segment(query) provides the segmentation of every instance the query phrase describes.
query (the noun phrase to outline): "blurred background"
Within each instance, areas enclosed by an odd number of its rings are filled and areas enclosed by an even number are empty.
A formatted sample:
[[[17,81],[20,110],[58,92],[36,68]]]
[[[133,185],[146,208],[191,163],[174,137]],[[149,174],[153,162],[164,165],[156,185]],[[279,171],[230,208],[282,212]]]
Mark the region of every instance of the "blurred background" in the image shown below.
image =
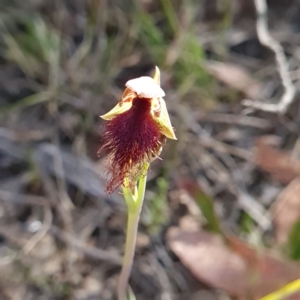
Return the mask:
[[[113,107],[119,100],[127,80],[145,75],[152,76],[155,65],[159,66],[166,101],[178,141],[168,140],[160,159],[153,162],[149,174],[146,197],[140,224],[135,261],[130,282],[137,299],[145,300],[222,299],[256,299],[281,287],[300,276],[300,142],[299,138],[300,110],[297,94],[287,114],[283,115],[245,109],[241,103],[245,99],[277,103],[284,92],[273,52],[259,43],[256,31],[256,14],[253,0],[141,0],[85,0],[0,0],[0,300],[104,300],[114,299],[125,237],[126,211],[122,196],[118,191],[108,197],[105,193],[104,156],[98,158],[96,154],[101,145],[101,136],[105,122],[98,117]],[[294,87],[299,88],[300,0],[268,0],[268,22],[272,36],[283,45]]]

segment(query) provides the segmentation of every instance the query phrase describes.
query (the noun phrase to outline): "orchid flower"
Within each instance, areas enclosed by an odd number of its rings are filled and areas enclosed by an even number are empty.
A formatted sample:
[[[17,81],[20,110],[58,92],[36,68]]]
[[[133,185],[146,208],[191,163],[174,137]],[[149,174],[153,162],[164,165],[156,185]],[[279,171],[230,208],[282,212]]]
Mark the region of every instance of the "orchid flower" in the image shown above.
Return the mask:
[[[146,76],[130,80],[126,84],[125,90],[118,104],[110,111],[101,117],[108,121],[103,136],[103,144],[99,151],[105,150],[107,153],[106,168],[109,178],[105,191],[109,194],[115,191],[118,187],[123,187],[123,194],[127,205],[128,213],[125,249],[123,260],[122,268],[117,288],[118,300],[125,300],[128,286],[128,282],[133,262],[138,225],[146,187],[146,177],[148,168],[151,161],[158,157],[167,138],[176,139],[170,120],[164,99],[165,94],[160,85],[160,71],[156,66],[153,78]]]
[[[103,137],[104,143],[99,151],[105,150],[108,152],[107,165],[107,171],[110,178],[107,184],[107,193],[111,193],[119,187],[123,185],[128,185],[131,189],[135,186],[137,181],[143,174],[144,167],[145,163],[149,163],[154,159],[159,156],[166,138],[176,139],[170,120],[164,99],[162,97],[166,95],[160,86],[160,71],[156,66],[153,78],[146,76],[130,80],[126,84],[126,88],[119,103],[110,111],[100,117],[108,122]]]

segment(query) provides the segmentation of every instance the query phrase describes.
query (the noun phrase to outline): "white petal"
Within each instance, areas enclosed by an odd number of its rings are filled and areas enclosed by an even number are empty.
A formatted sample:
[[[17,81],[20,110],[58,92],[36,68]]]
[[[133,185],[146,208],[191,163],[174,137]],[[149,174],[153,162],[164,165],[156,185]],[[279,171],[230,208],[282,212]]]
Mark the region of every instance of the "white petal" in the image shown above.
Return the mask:
[[[132,90],[140,97],[145,98],[150,98],[163,97],[166,95],[165,94],[161,87],[157,84],[153,78],[146,76],[130,80],[126,83],[126,87],[130,88]]]

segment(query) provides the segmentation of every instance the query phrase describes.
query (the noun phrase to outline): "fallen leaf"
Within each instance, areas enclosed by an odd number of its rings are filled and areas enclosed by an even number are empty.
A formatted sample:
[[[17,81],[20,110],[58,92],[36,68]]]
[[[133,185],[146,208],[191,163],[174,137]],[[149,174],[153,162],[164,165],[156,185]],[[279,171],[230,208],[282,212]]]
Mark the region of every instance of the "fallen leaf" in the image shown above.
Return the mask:
[[[247,267],[245,261],[239,256],[227,248],[222,242],[221,237],[202,231],[193,232],[191,231],[183,231],[179,228],[174,227],[169,229],[167,236],[168,243],[173,252],[178,256],[181,261],[193,274],[196,278],[215,288],[222,289],[235,296],[242,296],[247,286]]]
[[[269,173],[275,179],[283,183],[289,183],[298,176],[300,175],[300,160],[292,159],[290,153],[278,150],[273,146],[271,146],[273,137],[268,136],[264,136],[256,139],[255,154],[255,162],[258,167]]]
[[[258,299],[282,287],[300,276],[300,269],[298,265],[282,261],[272,256],[265,251],[259,252],[252,248],[244,242],[236,238],[231,238],[225,243],[220,236],[210,233],[202,231],[191,231],[177,227],[173,227],[168,230],[167,235],[167,241],[170,247],[180,260],[191,272],[196,278],[214,288],[221,289],[227,292],[227,293],[240,299]]]
[[[300,177],[297,177],[285,188],[283,190],[278,196],[274,204],[273,214],[276,233],[276,239],[279,244],[283,244],[287,242],[292,229],[294,225],[300,218]]]
[[[264,250],[258,251],[243,241],[233,236],[228,237],[228,244],[231,250],[242,257],[247,264],[248,270],[247,269],[248,276],[251,280],[248,282],[246,295],[250,294],[256,299],[268,294],[282,287],[298,278],[300,274],[299,265],[295,265],[294,262],[290,262],[281,260]]]

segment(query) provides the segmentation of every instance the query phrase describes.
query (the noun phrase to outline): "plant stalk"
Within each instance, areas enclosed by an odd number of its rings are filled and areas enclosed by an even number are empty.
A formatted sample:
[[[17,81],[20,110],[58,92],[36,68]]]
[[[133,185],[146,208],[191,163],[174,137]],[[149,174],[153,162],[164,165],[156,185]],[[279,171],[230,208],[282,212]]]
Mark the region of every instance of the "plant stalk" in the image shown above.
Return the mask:
[[[144,198],[146,186],[147,173],[148,165],[145,168],[145,174],[140,178],[137,191],[133,194],[129,188],[123,188],[124,195],[126,202],[128,211],[127,226],[126,236],[125,249],[123,260],[121,273],[118,281],[117,290],[118,300],[127,300],[127,295],[128,283],[133,263],[139,221]]]

